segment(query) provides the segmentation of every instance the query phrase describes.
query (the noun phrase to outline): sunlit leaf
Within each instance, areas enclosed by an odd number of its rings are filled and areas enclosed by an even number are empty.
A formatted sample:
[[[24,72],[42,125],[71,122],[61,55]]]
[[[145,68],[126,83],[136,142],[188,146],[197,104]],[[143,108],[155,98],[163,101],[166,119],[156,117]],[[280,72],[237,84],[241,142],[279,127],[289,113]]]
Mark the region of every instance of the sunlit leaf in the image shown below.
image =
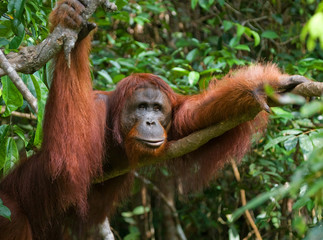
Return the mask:
[[[16,144],[16,143],[12,137],[10,137],[7,139],[6,146],[6,154],[5,158],[4,169],[3,167],[4,174],[7,174],[9,171],[14,165],[18,160],[19,159],[19,155],[18,150]]]
[[[269,30],[268,31],[264,31],[261,35],[261,37],[271,39],[279,38],[279,37],[276,32]]]
[[[133,211],[133,214],[136,215],[141,215],[145,213],[150,211],[149,207],[140,206],[136,207]]]
[[[19,91],[12,82],[12,81],[6,76],[2,78],[3,92],[3,99],[6,105],[6,109],[4,115],[5,116],[9,116],[12,111],[14,111],[23,105],[23,98],[20,92]]]
[[[200,78],[200,74],[199,73],[195,71],[191,71],[188,76],[189,84],[192,86],[196,84],[198,83],[196,82],[198,82]]]

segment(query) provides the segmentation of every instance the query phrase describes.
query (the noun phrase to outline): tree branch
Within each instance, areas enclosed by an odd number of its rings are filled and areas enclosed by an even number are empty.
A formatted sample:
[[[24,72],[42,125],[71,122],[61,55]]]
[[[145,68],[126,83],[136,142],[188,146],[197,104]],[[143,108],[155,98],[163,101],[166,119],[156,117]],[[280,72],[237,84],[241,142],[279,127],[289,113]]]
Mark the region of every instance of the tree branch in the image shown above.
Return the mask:
[[[21,93],[26,100],[30,105],[33,110],[37,113],[38,109],[37,104],[37,100],[31,93],[18,74],[8,61],[2,51],[0,49],[0,66],[6,73],[17,88]]]
[[[81,29],[75,30],[68,29],[61,26],[57,26],[51,34],[43,41],[39,44],[35,46],[31,46],[22,48],[18,53],[10,52],[6,57],[11,65],[15,71],[27,74],[31,74],[38,70],[43,66],[50,60],[61,50],[64,44],[64,50],[67,56],[74,46],[77,39],[78,34]],[[101,4],[106,11],[112,11],[116,10],[116,5],[113,3],[111,3],[107,0],[85,0],[83,1],[87,6],[82,14],[85,21],[87,21],[91,15],[95,12],[96,8]],[[8,74],[8,70],[5,66],[1,66],[0,71],[0,77]]]
[[[258,109],[250,110],[250,112],[246,113],[238,118],[227,120],[229,121],[222,122],[202,130],[193,133],[181,139],[174,141],[169,142],[165,152],[161,155],[157,157],[153,158],[144,158],[139,161],[137,168],[139,168],[150,165],[161,163],[168,160],[180,157],[193,151],[205,144],[212,139],[221,135],[233,128],[244,122],[252,120],[262,109]],[[309,83],[302,83],[292,91],[293,93],[297,92],[297,94],[308,97],[322,96],[323,92],[323,83],[317,82],[311,82]],[[108,170],[103,176],[95,180],[94,183],[99,183],[107,180],[124,174],[132,170],[130,166],[123,168],[116,168]]]
[[[24,113],[13,111],[9,114],[11,114],[11,116],[22,118],[24,118],[32,120],[37,120],[37,117],[31,113]],[[3,106],[3,109],[1,105],[0,107],[0,114],[3,114],[5,112],[5,108]]]
[[[323,83],[321,82],[308,82],[300,84],[294,88],[291,92],[292,93],[305,97],[316,97],[323,96]]]

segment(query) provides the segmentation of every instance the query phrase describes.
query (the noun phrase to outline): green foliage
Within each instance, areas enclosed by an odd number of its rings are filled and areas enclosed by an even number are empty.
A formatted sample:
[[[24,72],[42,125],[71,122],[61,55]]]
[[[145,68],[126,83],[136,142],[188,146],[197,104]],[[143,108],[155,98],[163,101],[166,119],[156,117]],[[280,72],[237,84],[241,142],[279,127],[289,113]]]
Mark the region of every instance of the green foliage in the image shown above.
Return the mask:
[[[10,220],[11,213],[9,209],[5,206],[4,206],[2,201],[0,198],[0,216],[4,217]]]
[[[314,50],[314,49],[316,45],[316,41],[319,40],[320,44],[320,46],[323,50],[323,31],[321,25],[323,21],[323,2],[318,5],[316,12],[306,24],[303,29],[300,36],[302,41],[306,40],[307,35],[309,35],[307,41],[307,47],[310,51]]]
[[[2,78],[2,87],[3,85],[2,96],[3,100],[6,105],[6,110],[4,114],[4,117],[7,116],[13,111],[17,109],[23,105],[23,98],[21,94],[15,86],[7,76],[6,76]]]
[[[129,232],[124,238],[124,240],[139,240],[141,234],[137,226],[136,225],[137,223],[135,217],[137,217],[144,214],[149,212],[151,210],[147,207],[141,206],[137,206],[130,212],[122,212],[121,216],[125,219],[123,220],[129,224],[128,230],[129,228]]]

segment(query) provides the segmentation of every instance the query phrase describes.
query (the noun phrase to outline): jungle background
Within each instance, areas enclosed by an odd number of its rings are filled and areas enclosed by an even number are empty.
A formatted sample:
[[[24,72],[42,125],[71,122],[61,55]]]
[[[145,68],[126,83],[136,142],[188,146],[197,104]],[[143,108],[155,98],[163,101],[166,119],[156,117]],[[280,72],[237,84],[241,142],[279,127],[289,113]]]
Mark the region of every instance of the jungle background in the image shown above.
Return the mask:
[[[98,24],[98,30],[94,35],[91,59],[94,89],[113,91],[117,82],[134,72],[149,72],[159,75],[177,92],[183,94],[193,94],[206,88],[212,78],[219,79],[231,69],[257,62],[274,62],[284,71],[290,74],[299,74],[323,83],[323,2],[316,0],[262,0],[258,1],[242,0],[231,1],[217,0],[165,0],[146,0],[140,1],[116,0],[119,11],[109,14],[100,9],[91,18]],[[136,183],[131,195],[120,207],[111,223],[116,239],[202,239],[323,239],[322,215],[323,199],[323,102],[321,98],[307,99],[291,96],[294,104],[282,107],[272,108],[269,128],[264,136],[256,141],[252,150],[237,167],[233,162],[215,175],[214,181],[203,191],[182,196],[180,186],[174,186],[167,170],[162,167],[158,174],[137,173]],[[37,116],[7,76],[1,77],[0,90],[0,168],[2,177],[15,165],[19,158],[31,155],[41,144],[43,108],[50,83],[50,62],[32,75],[21,74],[22,79],[38,100],[39,110]],[[48,36],[48,15],[55,5],[55,0],[0,0],[0,48],[6,54],[23,46],[36,45]],[[0,215],[10,218],[10,211],[0,201]]]

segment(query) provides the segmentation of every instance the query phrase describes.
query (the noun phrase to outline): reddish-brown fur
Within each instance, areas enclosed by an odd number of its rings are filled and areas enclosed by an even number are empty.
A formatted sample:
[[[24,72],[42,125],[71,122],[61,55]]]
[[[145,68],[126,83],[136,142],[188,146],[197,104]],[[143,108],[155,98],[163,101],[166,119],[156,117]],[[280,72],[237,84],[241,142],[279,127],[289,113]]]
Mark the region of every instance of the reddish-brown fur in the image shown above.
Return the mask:
[[[275,65],[257,65],[243,68],[235,73],[227,76],[222,80],[212,85],[209,90],[198,95],[192,96],[184,96],[175,94],[165,82],[153,74],[134,74],[126,78],[119,83],[116,90],[108,94],[107,143],[106,153],[108,165],[106,170],[128,165],[139,160],[145,150],[141,150],[143,146],[128,138],[136,134],[134,129],[126,136],[122,135],[120,124],[121,111],[125,107],[126,99],[137,89],[152,84],[165,93],[170,100],[173,110],[173,118],[170,131],[168,133],[168,141],[177,140],[197,130],[239,115],[254,109],[261,109],[253,94],[260,94],[260,97],[266,98],[265,94],[261,92],[263,85],[268,83],[275,87],[279,84],[278,80],[282,75]],[[262,131],[267,123],[267,113],[260,112],[254,120],[242,124],[213,140],[197,150],[170,163],[177,177],[181,179],[186,190],[198,189],[206,185],[227,160],[234,157],[238,160],[249,150],[251,137],[256,132]],[[129,191],[133,177],[131,173],[93,186],[89,198],[90,206],[89,221],[82,225],[83,230],[92,225],[102,222],[107,216],[111,216],[116,203],[120,202]],[[162,152],[150,152],[150,156],[156,156]],[[86,233],[81,231],[80,235],[86,239]]]
[[[0,239],[10,240],[15,239],[56,239],[54,235],[47,233],[59,223],[59,217],[71,207],[76,207],[79,216],[85,216],[87,209],[87,194],[92,178],[99,175],[102,171],[102,164],[106,111],[105,102],[100,99],[96,100],[91,86],[88,57],[91,39],[86,38],[76,46],[71,55],[71,68],[68,68],[62,52],[57,56],[55,69],[45,112],[43,144],[39,152],[32,157],[23,161],[7,176],[0,183],[0,197],[12,212],[12,222],[0,216]]]
[[[132,131],[125,137],[121,131],[120,120],[122,110],[129,96],[140,87],[152,85],[164,92],[169,99],[173,108],[171,128],[168,133],[168,141],[174,141],[193,132],[218,122],[239,116],[253,108],[258,110],[259,104],[254,97],[267,98],[261,92],[263,85],[267,83],[275,87],[279,85],[279,79],[282,75],[274,65],[257,65],[246,67],[228,75],[224,79],[213,84],[209,90],[194,96],[182,96],[174,93],[164,81],[152,74],[134,74],[121,81],[115,91],[108,93],[97,92],[93,93],[91,83],[88,59],[91,38],[86,38],[77,44],[71,55],[71,68],[68,68],[62,52],[57,56],[55,69],[45,114],[43,144],[41,150],[32,157],[21,162],[0,184],[0,197],[12,212],[12,221],[0,217],[0,239],[16,240],[45,239],[60,239],[62,230],[66,233],[71,230],[82,239],[86,239],[86,231],[90,226],[100,223],[113,212],[114,205],[122,200],[129,191],[133,177],[131,173],[91,186],[92,179],[99,176],[105,170],[126,166],[139,160],[143,151],[141,145],[134,144],[131,138],[136,132]],[[208,143],[194,152],[170,163],[180,172],[176,172],[183,183],[189,183],[186,189],[195,189],[205,185],[231,156],[239,159],[249,150],[251,134],[264,128],[267,120],[266,114],[261,113],[252,121],[244,123]],[[53,26],[64,23],[64,16],[60,16],[54,10],[51,19]],[[160,154],[164,148],[156,152],[151,152],[152,156]]]

